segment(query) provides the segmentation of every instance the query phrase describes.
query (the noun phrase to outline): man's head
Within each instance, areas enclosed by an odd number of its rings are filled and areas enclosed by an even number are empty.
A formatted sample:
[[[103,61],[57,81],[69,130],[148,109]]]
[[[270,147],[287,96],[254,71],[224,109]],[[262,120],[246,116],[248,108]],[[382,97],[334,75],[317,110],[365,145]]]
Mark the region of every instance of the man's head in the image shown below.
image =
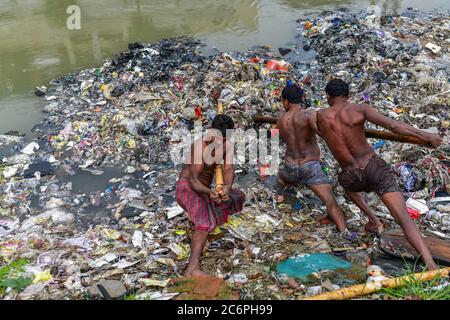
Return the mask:
[[[334,104],[336,98],[340,98],[339,97],[347,99],[349,96],[349,86],[346,82],[341,79],[334,79],[330,81],[329,81],[327,85],[326,86],[325,91],[327,95],[327,99],[330,106]]]
[[[303,101],[304,96],[304,92],[302,88],[298,85],[294,84],[290,84],[292,85],[288,85],[283,89],[282,93],[282,97],[283,105],[287,112],[292,106],[293,105],[297,105],[302,103]]]
[[[222,137],[222,141],[226,139],[226,136],[227,130],[231,130],[234,129],[234,121],[229,116],[222,114],[220,114],[215,116],[212,123],[212,128],[217,130],[221,133]]]

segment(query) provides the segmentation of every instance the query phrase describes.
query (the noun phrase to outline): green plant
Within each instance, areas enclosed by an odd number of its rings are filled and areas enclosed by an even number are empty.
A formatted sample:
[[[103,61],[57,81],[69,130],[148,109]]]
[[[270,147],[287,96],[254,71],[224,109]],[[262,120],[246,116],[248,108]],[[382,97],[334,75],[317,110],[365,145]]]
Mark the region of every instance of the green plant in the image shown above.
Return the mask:
[[[437,275],[433,280],[421,282],[414,278],[414,272],[413,268],[408,267],[404,272],[404,274],[407,278],[405,286],[399,288],[393,289],[387,288],[383,288],[381,292],[389,296],[402,299],[409,298],[418,298],[424,300],[450,300],[450,285],[444,286],[440,289],[436,289],[437,286],[442,285],[448,283],[448,278],[441,278]]]
[[[0,295],[4,295],[5,291],[9,287],[16,291],[21,291],[32,283],[32,279],[19,274],[25,271],[24,270],[23,267],[30,262],[25,259],[19,259],[12,262],[0,268]]]
[[[130,293],[132,294],[127,295],[122,299],[126,300],[136,300],[136,297],[134,293]]]
[[[426,282],[419,283],[416,279],[412,279],[408,280],[406,286],[400,288],[394,289],[389,289],[387,288],[382,290],[382,293],[386,294],[392,297],[401,298],[403,299],[411,297],[418,298],[424,300],[450,300],[450,286],[447,286],[441,289],[431,289],[439,284],[442,284],[442,279],[440,282],[438,279]]]

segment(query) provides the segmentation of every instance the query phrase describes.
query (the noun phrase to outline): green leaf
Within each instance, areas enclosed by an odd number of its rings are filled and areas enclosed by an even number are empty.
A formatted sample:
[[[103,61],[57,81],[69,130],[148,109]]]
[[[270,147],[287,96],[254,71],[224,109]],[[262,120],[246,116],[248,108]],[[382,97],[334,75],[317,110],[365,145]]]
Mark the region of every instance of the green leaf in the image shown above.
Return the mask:
[[[21,276],[21,277],[16,278],[12,278],[6,279],[0,282],[0,286],[3,287],[10,287],[14,289],[15,290],[19,291],[25,288],[31,284],[32,283],[32,279],[30,278],[26,278]]]

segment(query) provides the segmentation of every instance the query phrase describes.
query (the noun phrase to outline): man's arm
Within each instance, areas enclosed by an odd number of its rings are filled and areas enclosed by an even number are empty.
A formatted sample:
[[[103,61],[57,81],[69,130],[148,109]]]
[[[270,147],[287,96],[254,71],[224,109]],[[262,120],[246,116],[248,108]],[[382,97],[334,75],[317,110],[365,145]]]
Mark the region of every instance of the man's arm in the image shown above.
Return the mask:
[[[279,128],[281,128],[281,120],[282,120],[284,116],[283,116],[279,118],[278,119],[276,123],[276,128],[278,128],[279,130],[279,135],[282,141],[285,141],[283,135],[284,131]]]
[[[220,191],[220,195],[221,195],[223,201],[228,201],[229,197],[229,193],[232,188],[232,187],[234,180],[234,169],[233,165],[234,153],[234,146],[232,143],[228,142],[226,144],[226,153],[225,157],[223,173],[224,177],[224,185]]]
[[[319,134],[319,130],[317,124],[317,112],[313,110],[308,110],[307,112],[309,124],[312,130],[317,134]]]
[[[434,147],[438,147],[442,142],[441,137],[437,134],[432,134],[422,130],[417,129],[410,125],[402,122],[391,119],[377,112],[373,107],[366,105],[362,105],[365,117],[369,122],[379,125],[389,130],[394,133],[402,135],[411,136],[421,139],[430,143]]]
[[[234,145],[230,142],[227,141],[226,144],[225,156],[224,167],[224,183],[231,188],[232,185],[234,181],[234,170],[233,166],[234,152]]]

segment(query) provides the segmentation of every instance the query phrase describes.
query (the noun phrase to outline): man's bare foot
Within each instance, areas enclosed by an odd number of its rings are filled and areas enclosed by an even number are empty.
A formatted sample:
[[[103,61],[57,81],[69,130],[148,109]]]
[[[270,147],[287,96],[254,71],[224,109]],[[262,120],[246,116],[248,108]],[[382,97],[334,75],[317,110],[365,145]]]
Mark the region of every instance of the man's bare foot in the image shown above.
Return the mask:
[[[276,202],[279,203],[283,203],[284,201],[284,196],[282,195],[277,195],[276,198]]]
[[[204,272],[200,269],[195,269],[191,270],[187,270],[186,274],[184,274],[188,277],[203,276],[211,276],[208,273]]]
[[[433,262],[427,264],[427,269],[430,271],[434,270],[438,270],[439,269],[438,265],[437,265]]]
[[[375,232],[379,234],[380,234],[384,231],[385,227],[384,227],[383,223],[377,224],[375,224],[369,221],[366,225],[365,227],[365,231],[368,232]]]

